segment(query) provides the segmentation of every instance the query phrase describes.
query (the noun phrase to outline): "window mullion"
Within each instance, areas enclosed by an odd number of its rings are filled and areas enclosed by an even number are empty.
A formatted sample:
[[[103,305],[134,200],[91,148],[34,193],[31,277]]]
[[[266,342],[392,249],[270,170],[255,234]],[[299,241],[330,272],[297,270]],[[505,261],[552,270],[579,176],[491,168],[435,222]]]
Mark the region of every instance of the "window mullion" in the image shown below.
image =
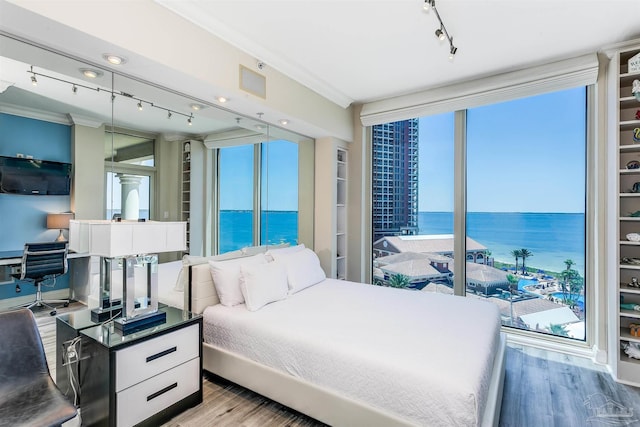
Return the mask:
[[[467,169],[466,160],[466,110],[460,110],[455,112],[454,121],[454,261],[454,295],[465,295],[466,291],[466,178],[466,173]]]

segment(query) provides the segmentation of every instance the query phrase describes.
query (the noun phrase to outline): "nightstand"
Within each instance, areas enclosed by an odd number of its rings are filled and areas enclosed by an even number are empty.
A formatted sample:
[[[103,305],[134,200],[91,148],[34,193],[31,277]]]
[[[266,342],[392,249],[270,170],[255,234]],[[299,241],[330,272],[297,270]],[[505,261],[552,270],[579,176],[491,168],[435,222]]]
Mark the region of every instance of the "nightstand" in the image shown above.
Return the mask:
[[[81,413],[84,426],[106,426],[159,425],[181,412],[202,402],[202,317],[173,307],[160,308],[166,313],[166,321],[161,324],[123,336],[117,329],[101,325],[81,330],[82,343],[81,356]]]

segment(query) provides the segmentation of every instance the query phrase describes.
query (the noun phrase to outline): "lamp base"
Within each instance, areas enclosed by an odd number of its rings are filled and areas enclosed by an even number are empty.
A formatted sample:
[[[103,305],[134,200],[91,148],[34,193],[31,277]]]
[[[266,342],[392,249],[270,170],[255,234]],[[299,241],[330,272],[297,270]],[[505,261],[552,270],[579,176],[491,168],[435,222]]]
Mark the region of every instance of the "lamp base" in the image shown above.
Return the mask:
[[[122,318],[116,319],[114,322],[115,328],[118,330],[124,335],[136,332],[160,324],[165,323],[166,319],[166,312],[162,311],[158,311],[154,313],[151,313],[128,319]]]
[[[58,242],[65,242],[67,241],[63,233],[63,231],[64,230],[60,229],[60,232],[58,236],[55,241]]]

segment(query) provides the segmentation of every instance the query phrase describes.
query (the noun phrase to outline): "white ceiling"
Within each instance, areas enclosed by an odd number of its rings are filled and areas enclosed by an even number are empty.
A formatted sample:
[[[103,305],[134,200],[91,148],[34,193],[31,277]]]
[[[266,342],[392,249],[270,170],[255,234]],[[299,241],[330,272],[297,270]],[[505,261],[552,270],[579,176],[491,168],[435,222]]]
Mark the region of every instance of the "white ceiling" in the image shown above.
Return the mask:
[[[458,49],[455,59],[449,62],[449,43],[438,41],[434,33],[440,26],[433,11],[423,12],[423,0],[252,0],[154,0],[166,7],[310,88],[344,107],[353,102],[367,102],[427,89],[598,51],[605,46],[640,37],[640,0],[436,0],[436,6]]]

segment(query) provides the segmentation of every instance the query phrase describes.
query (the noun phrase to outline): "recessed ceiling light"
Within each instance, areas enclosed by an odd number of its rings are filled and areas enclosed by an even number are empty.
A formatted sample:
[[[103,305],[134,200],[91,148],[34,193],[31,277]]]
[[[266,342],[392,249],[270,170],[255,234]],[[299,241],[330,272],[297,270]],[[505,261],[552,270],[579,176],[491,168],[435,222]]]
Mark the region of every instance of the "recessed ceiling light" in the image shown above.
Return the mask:
[[[86,68],[81,68],[80,70],[83,75],[88,78],[95,78],[99,77],[103,75],[103,72],[98,70]]]
[[[121,65],[127,62],[126,58],[113,54],[103,54],[103,58],[108,62],[113,65]]]
[[[288,125],[289,124],[289,120],[285,119],[281,119],[280,121],[279,119],[279,123],[284,126]]]
[[[217,95],[216,100],[221,103],[226,103],[229,99],[226,97],[222,96],[218,96]]]
[[[195,103],[191,103],[193,104],[190,104],[190,108],[195,111],[198,111],[203,109],[206,108],[205,106],[200,104]]]
[[[255,124],[255,128],[259,130],[262,130],[266,128],[266,126],[261,124],[257,124],[256,126]]]

